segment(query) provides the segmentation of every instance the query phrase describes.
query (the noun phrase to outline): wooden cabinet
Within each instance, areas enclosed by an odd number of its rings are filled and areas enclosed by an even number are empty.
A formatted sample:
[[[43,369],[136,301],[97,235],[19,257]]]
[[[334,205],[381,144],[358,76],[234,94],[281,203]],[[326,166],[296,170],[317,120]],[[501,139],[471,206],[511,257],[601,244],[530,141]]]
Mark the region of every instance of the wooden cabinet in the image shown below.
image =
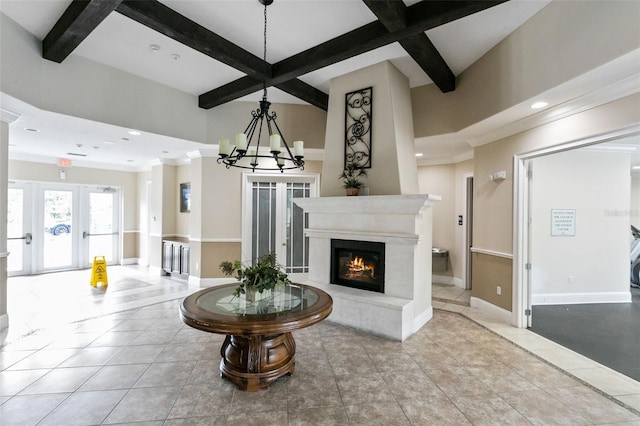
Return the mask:
[[[184,278],[188,278],[189,274],[189,263],[190,247],[188,243],[173,241],[163,241],[163,250],[162,269],[166,274]]]

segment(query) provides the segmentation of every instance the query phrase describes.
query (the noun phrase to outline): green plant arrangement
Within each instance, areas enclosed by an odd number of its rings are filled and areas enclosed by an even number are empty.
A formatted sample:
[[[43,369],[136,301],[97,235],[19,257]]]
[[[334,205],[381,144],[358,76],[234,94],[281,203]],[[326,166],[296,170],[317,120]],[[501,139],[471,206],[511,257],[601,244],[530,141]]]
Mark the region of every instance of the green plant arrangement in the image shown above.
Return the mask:
[[[225,261],[220,264],[221,271],[227,276],[235,276],[241,284],[234,290],[234,295],[238,296],[249,293],[261,293],[267,290],[273,290],[279,284],[290,284],[291,282],[281,266],[276,261],[276,257],[274,253],[270,253],[262,256],[257,259],[254,265],[248,266],[243,265],[239,260],[233,262]]]
[[[343,188],[347,189],[347,194],[355,191],[349,191],[349,189],[359,189],[364,184],[359,179],[367,177],[367,172],[365,168],[359,166],[355,163],[348,163],[338,178],[342,179]],[[357,194],[356,190],[353,195]]]

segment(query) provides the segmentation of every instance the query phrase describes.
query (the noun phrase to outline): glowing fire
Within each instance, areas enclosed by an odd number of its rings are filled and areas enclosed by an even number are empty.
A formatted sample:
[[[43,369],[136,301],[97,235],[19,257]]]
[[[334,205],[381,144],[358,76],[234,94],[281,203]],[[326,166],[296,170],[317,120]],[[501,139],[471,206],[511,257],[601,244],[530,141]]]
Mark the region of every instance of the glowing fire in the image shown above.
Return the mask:
[[[375,265],[369,265],[365,263],[362,257],[355,256],[353,260],[348,263],[349,272],[353,274],[367,274],[371,279],[375,279]]]

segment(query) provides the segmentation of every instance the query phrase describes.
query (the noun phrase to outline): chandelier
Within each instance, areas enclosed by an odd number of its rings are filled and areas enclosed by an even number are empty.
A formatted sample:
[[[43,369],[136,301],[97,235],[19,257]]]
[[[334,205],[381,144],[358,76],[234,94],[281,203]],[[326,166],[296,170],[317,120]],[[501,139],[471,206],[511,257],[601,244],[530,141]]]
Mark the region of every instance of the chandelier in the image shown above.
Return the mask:
[[[252,117],[244,132],[235,135],[235,145],[226,138],[219,138],[219,155],[217,162],[224,165],[228,168],[233,167],[255,170],[277,170],[281,171],[298,168],[304,170],[304,152],[303,141],[294,141],[292,151],[286,141],[276,121],[276,113],[268,111],[271,104],[267,99],[267,92],[266,81],[263,81],[263,97],[259,104],[259,108],[251,112]],[[273,0],[258,0],[264,7],[264,32],[263,59],[266,63],[267,39],[267,6],[272,4]],[[266,141],[261,149],[261,141],[267,138],[267,134],[269,139],[268,148]]]

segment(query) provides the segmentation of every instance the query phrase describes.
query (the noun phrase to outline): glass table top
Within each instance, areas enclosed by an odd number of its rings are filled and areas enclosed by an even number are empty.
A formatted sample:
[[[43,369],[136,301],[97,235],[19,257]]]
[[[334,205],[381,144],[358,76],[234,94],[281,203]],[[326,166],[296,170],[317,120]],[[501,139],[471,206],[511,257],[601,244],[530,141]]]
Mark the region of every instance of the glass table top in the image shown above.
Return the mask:
[[[216,314],[235,317],[240,316],[290,313],[301,311],[316,303],[318,299],[318,294],[309,288],[292,284],[279,286],[275,289],[261,293],[254,293],[253,298],[245,294],[238,296],[233,295],[236,286],[224,286],[207,292],[197,299],[196,305],[203,310]]]

